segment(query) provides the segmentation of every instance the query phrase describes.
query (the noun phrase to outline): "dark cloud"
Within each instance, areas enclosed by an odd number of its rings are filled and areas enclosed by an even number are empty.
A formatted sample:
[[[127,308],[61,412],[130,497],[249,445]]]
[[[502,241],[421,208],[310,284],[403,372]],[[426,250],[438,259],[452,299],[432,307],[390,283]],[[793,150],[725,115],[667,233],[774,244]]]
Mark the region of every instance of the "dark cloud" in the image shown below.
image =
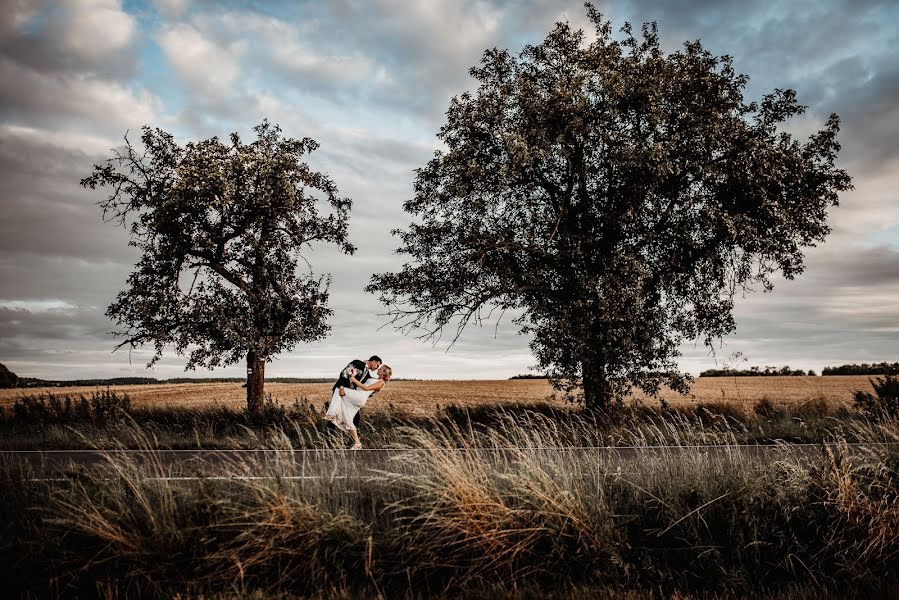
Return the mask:
[[[891,60],[890,64],[882,64],[865,79],[854,86],[850,83],[839,87],[839,93],[835,93],[832,100],[822,105],[822,109],[839,114],[842,122],[843,161],[859,176],[869,176],[899,158],[899,145],[896,138],[899,133],[899,66]]]
[[[742,352],[752,365],[789,364],[795,368],[820,370],[825,365],[888,360],[893,361],[899,358],[896,341],[899,337],[899,307],[891,300],[899,295],[899,250],[890,247],[826,246],[809,251],[806,272],[793,281],[777,280],[772,293],[754,293],[737,299],[734,315],[738,326],[735,334],[725,338],[723,348],[716,349],[719,363],[735,352]],[[697,349],[688,344],[683,350],[689,362],[699,365],[698,369],[711,368],[709,352],[700,345]]]
[[[93,132],[111,127],[118,131],[137,122],[152,120],[158,106],[155,98],[144,91],[132,89],[130,83],[140,72],[138,49],[141,34],[137,19],[123,10],[117,0],[99,0],[94,2],[59,3],[43,2],[13,2],[9,7],[5,6],[0,24],[0,80],[5,82],[0,88],[0,120],[44,128],[53,127],[63,129],[78,128],[78,121],[88,121]]]
[[[0,53],[24,67],[45,73],[67,74],[74,71],[118,79],[125,79],[136,75],[139,70],[138,55],[136,45],[137,26],[131,17],[111,7],[102,8],[98,6],[99,10],[76,12],[63,6],[48,9],[45,17],[28,22],[28,28],[8,27],[0,30]]]
[[[92,307],[70,307],[36,311],[25,308],[10,308],[0,307],[0,338],[21,338],[54,342],[64,340],[95,341],[103,338],[111,328],[109,323],[102,311]]]
[[[93,164],[102,160],[101,156],[76,148],[58,147],[39,135],[49,136],[49,132],[29,132],[25,135],[8,130],[0,139],[0,204],[3,208],[4,218],[0,223],[0,251],[11,254],[22,253],[49,257],[82,258],[95,260],[118,256],[127,242],[124,230],[115,228],[113,224],[102,225],[97,192],[91,192],[80,187],[79,180],[89,175]],[[78,143],[77,136],[72,142]]]

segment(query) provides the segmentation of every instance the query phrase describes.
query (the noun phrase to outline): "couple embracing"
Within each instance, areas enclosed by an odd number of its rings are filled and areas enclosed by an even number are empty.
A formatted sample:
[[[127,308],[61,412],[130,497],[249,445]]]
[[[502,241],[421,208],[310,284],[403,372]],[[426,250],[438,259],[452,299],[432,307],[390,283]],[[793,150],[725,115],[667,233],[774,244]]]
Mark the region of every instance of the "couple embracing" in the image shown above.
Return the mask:
[[[332,390],[332,397],[324,418],[351,436],[354,442],[353,449],[362,449],[359,439],[357,429],[359,422],[359,411],[366,403],[369,397],[383,388],[393,375],[390,366],[384,364],[378,356],[372,356],[368,361],[354,360],[342,371]]]

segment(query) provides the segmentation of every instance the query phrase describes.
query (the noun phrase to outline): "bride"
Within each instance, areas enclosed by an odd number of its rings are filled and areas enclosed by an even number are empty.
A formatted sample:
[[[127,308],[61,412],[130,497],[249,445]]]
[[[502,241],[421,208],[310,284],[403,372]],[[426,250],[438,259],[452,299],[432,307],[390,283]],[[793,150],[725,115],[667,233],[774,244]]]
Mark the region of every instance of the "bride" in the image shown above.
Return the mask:
[[[353,419],[356,414],[366,403],[370,395],[382,389],[392,376],[392,369],[386,365],[381,365],[377,372],[378,377],[376,379],[371,372],[364,383],[359,381],[354,376],[350,376],[350,381],[357,386],[357,389],[349,389],[342,387],[337,388],[333,393],[330,404],[324,418],[332,422],[339,428],[349,433],[354,442],[353,449],[362,449],[356,428],[353,423]]]

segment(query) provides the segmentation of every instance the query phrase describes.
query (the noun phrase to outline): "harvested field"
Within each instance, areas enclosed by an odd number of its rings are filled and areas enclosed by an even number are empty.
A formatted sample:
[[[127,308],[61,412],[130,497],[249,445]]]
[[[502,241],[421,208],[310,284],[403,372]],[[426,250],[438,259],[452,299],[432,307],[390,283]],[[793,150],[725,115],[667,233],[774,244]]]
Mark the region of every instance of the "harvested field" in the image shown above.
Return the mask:
[[[751,411],[754,404],[765,397],[776,405],[796,406],[805,402],[822,400],[833,407],[850,405],[853,391],[857,389],[872,391],[868,376],[779,377],[731,377],[697,378],[690,396],[684,397],[670,391],[662,395],[674,405],[688,405],[692,403],[726,403]],[[553,391],[545,380],[480,380],[458,381],[435,380],[431,381],[395,381],[372,399],[366,407],[366,411],[399,410],[415,415],[429,414],[439,405],[475,406],[541,402]],[[237,383],[214,383],[210,384],[192,384],[111,386],[112,390],[125,392],[132,398],[133,406],[201,408],[217,404],[235,408],[245,406],[245,390]],[[276,401],[289,403],[296,399],[308,398],[317,408],[324,406],[330,396],[330,384],[293,384],[271,383],[266,385],[266,390]],[[88,394],[96,389],[92,387],[0,389],[0,405],[11,405],[17,397],[42,393],[62,395]],[[637,394],[636,401],[655,402]]]

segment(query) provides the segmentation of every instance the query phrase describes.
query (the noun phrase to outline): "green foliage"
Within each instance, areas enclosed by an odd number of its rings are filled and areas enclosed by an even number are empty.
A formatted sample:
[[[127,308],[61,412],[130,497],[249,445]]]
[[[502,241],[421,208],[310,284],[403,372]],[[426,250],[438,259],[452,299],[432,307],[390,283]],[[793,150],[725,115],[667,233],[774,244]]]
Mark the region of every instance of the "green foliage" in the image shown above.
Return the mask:
[[[825,367],[821,374],[830,376],[837,375],[899,375],[899,362],[895,363],[882,362],[870,364],[866,363],[858,364],[848,364],[836,367]]]
[[[853,401],[854,407],[869,416],[883,416],[894,419],[899,419],[899,376],[888,375],[875,379],[869,379],[874,389],[874,394],[861,390],[856,390],[853,394]]]
[[[324,174],[312,171],[303,159],[319,146],[314,140],[282,138],[280,128],[265,121],[254,128],[256,139],[245,144],[235,132],[226,144],[216,137],[179,146],[171,134],[144,126],[139,150],[126,138],[126,147],[105,163],[94,166],[93,174],[80,182],[87,188],[108,187],[111,195],[101,203],[105,220],[128,225],[132,244],[141,250],[141,258],[123,290],[106,313],[121,326],[122,346],[154,345],[155,353],[149,364],[158,361],[166,344],[189,357],[186,368],[227,366],[250,354],[263,361],[302,342],[318,341],[328,334],[328,278],[299,270],[296,265],[305,261],[302,254],[315,244],[330,243],[349,255],[355,250],[346,237],[351,200],[339,196],[335,184]]]
[[[590,44],[566,22],[558,23],[541,44],[525,47],[518,55],[492,48],[470,72],[480,87],[452,99],[438,137],[445,147],[417,172],[413,197],[403,205],[414,221],[398,233],[399,252],[410,259],[399,272],[374,275],[367,289],[380,296],[398,330],[437,340],[448,326],[458,338],[466,324],[483,322],[493,312],[511,311],[522,334],[530,334],[538,369],[549,371],[557,388],[570,393],[582,384],[588,406],[600,406],[636,386],[653,396],[665,385],[686,393],[691,377],[678,371],[678,348],[683,341],[703,338],[707,345],[734,330],[733,297],[737,290],[750,291],[755,283],[771,290],[771,275],[779,270],[788,279],[803,272],[804,248],[825,240],[827,211],[851,185],[850,177],[835,165],[839,119],[833,114],[822,129],[802,143],[778,127],[804,111],[792,90],[775,90],[757,102],[743,101],[748,77],[734,73],[731,57],[711,55],[697,40],[667,55],[662,52],[655,25],[645,25],[640,38],[626,23],[622,39],[615,39],[610,24],[588,3],[587,12],[598,39]]]

